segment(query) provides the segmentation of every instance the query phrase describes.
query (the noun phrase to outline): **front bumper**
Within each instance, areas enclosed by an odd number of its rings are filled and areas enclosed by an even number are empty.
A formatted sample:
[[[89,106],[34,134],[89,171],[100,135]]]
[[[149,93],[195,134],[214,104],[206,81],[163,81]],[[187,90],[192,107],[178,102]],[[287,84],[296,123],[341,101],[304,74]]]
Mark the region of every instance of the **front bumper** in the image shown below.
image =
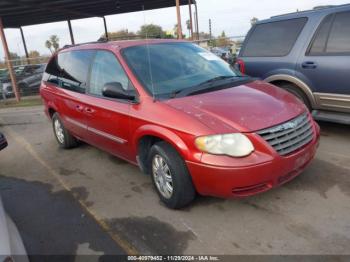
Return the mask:
[[[314,130],[315,134],[313,140],[307,145],[295,152],[287,156],[281,156],[276,153],[271,157],[269,161],[246,166],[228,167],[211,165],[186,161],[190,173],[198,194],[205,195],[228,198],[233,197],[243,197],[252,195],[266,191],[272,188],[276,187],[289,181],[301,173],[315,156],[316,150],[319,144],[320,133],[319,128],[315,123]]]

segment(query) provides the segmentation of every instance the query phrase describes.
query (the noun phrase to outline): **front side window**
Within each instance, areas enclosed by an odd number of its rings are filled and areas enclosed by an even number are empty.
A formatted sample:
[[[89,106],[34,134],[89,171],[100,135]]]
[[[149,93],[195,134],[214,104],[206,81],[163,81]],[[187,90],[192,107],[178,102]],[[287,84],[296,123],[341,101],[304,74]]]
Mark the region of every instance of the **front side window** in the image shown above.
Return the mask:
[[[241,77],[241,74],[231,67],[231,66],[215,55],[200,47],[191,43],[161,43],[159,44],[153,44],[136,46],[125,48],[122,53],[128,64],[148,92],[155,96],[164,96],[186,89],[197,86],[212,79],[223,77],[232,78]]]
[[[247,40],[241,55],[244,57],[280,57],[288,55],[295,43],[299,35],[307,22],[307,18],[297,18],[288,20],[273,22],[258,24],[251,30],[253,30]]]
[[[128,90],[132,89],[131,84],[122,67],[114,54],[108,51],[97,51],[92,65],[91,74],[90,80],[89,93],[95,95],[102,96],[102,90],[105,84],[114,82],[118,82],[122,85],[123,89]]]

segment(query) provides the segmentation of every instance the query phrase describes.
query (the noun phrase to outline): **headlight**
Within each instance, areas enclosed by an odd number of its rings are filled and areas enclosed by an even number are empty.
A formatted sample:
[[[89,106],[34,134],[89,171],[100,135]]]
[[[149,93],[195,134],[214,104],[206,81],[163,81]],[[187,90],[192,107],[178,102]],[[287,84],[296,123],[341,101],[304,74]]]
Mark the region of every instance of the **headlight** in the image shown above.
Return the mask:
[[[195,143],[198,149],[205,152],[212,154],[223,155],[227,155],[235,157],[241,157],[249,155],[250,153],[254,151],[254,147],[250,140],[244,135],[240,133],[232,133],[234,134],[229,134],[206,136],[196,138]]]

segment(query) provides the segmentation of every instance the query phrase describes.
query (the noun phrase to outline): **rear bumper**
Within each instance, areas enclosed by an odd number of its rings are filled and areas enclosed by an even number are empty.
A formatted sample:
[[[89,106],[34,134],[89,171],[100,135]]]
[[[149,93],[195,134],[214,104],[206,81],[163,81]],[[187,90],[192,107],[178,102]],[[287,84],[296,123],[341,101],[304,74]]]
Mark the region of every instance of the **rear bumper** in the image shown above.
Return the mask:
[[[226,198],[235,197],[243,197],[252,195],[263,192],[283,184],[291,180],[298,175],[304,170],[314,157],[319,143],[319,132],[318,127],[314,138],[309,144],[290,155],[283,157],[276,154],[271,161],[253,165],[240,167],[226,167],[209,165],[201,163],[186,162],[194,184],[198,193],[202,195],[207,195]]]

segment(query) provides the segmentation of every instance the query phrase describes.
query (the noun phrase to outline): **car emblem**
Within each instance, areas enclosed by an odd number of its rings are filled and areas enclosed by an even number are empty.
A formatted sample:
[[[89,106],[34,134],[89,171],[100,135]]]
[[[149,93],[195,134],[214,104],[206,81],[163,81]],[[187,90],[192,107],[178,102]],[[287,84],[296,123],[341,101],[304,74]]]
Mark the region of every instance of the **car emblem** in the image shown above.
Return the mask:
[[[305,115],[302,115],[302,116],[288,122],[272,128],[268,131],[273,133],[275,132],[279,132],[290,129],[294,129],[301,123],[305,120]]]

